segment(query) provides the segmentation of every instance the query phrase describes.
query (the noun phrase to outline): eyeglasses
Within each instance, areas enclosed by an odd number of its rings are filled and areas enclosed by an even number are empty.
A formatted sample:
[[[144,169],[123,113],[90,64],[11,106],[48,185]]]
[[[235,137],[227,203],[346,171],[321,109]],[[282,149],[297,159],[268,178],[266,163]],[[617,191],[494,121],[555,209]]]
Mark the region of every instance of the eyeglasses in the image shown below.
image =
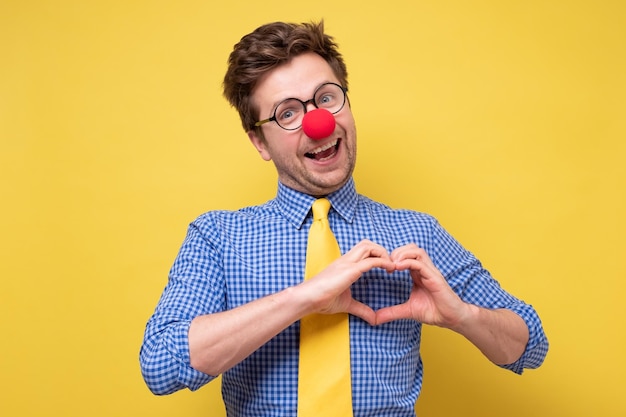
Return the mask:
[[[272,117],[254,123],[257,127],[269,122],[275,121],[280,127],[286,130],[295,130],[301,127],[304,116],[307,112],[307,107],[310,102],[317,108],[325,109],[334,114],[338,113],[345,105],[346,97],[346,89],[335,83],[325,83],[318,87],[314,94],[313,98],[306,101],[302,101],[296,98],[289,98],[281,101],[275,109]]]

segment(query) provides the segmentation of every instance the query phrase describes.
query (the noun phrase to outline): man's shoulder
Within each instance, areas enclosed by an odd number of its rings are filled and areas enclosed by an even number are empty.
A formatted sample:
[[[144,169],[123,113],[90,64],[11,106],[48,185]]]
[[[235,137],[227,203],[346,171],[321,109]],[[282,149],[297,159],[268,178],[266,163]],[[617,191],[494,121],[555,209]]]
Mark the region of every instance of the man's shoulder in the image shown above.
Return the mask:
[[[437,222],[433,215],[423,212],[408,208],[400,208],[392,207],[387,204],[372,199],[372,198],[359,194],[359,206],[375,215],[382,216],[386,216],[398,218],[411,219],[429,222]]]
[[[238,209],[216,209],[207,211],[197,217],[194,221],[194,223],[210,223],[235,222],[270,217],[277,214],[275,200],[271,200],[262,204],[246,206]]]

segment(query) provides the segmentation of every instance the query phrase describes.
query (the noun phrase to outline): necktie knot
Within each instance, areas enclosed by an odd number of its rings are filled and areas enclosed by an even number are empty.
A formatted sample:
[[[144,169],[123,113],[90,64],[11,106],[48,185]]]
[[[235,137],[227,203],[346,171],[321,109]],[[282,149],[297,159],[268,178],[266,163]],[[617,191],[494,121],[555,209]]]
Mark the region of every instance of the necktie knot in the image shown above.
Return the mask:
[[[326,219],[331,205],[328,199],[324,198],[320,198],[315,201],[312,206],[313,217],[315,221],[319,220]]]

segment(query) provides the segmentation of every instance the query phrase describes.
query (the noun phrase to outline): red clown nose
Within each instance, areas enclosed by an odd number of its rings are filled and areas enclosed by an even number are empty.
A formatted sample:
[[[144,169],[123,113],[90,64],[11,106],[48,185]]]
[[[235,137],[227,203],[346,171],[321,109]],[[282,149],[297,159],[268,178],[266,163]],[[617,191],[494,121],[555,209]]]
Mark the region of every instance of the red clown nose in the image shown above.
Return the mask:
[[[313,140],[320,140],[328,137],[333,133],[336,125],[335,119],[332,113],[325,109],[320,109],[318,108],[306,113],[302,122],[302,127],[305,134]]]

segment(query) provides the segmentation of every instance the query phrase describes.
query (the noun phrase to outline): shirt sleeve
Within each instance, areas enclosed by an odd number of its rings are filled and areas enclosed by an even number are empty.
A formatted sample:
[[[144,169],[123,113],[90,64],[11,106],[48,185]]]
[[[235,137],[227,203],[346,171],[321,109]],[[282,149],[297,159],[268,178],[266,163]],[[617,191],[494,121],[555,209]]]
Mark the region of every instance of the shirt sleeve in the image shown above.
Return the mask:
[[[147,385],[152,392],[158,395],[169,394],[184,388],[196,390],[216,377],[194,370],[190,365],[188,332],[191,321],[198,316],[224,310],[223,272],[218,247],[219,234],[214,226],[205,220],[200,219],[190,225],[186,237],[170,272],[168,282],[153,314],[147,324],[140,352],[140,362],[142,374]]]
[[[433,246],[429,252],[435,264],[446,278],[454,291],[466,302],[490,309],[502,308],[511,310],[520,316],[525,322],[529,331],[529,340],[522,356],[515,363],[499,366],[519,374],[525,369],[533,369],[539,367],[543,362],[547,354],[549,345],[540,318],[532,306],[515,297],[503,289],[487,270],[483,268],[479,260],[471,253],[462,247],[437,221],[433,219]]]

